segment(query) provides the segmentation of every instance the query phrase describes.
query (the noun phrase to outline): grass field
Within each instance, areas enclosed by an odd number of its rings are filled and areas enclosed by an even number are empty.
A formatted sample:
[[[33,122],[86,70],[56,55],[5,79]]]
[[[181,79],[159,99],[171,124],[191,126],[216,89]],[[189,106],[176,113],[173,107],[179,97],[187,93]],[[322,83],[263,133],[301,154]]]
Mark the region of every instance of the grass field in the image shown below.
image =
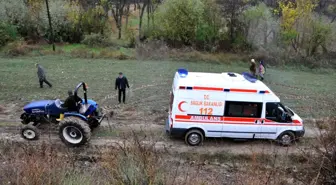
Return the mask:
[[[169,92],[171,87],[172,78],[177,68],[184,67],[191,71],[214,72],[222,72],[226,71],[243,72],[248,70],[248,64],[239,63],[235,64],[224,64],[201,62],[159,61],[125,61],[92,59],[77,59],[60,56],[43,56],[45,57],[15,58],[11,59],[5,58],[0,58],[0,87],[1,91],[0,98],[0,103],[4,108],[8,104],[18,103],[18,110],[25,104],[33,100],[44,99],[66,98],[68,89],[72,89],[81,81],[88,83],[89,89],[89,97],[97,101],[104,106],[113,106],[116,102],[116,92],[114,89],[114,81],[121,70],[127,76],[132,87],[132,93],[127,106],[131,107],[138,111],[150,113],[160,111],[167,109]],[[330,108],[334,106],[333,104],[336,93],[336,74],[332,71],[320,74],[316,72],[302,71],[291,69],[286,69],[268,68],[265,82],[282,100],[287,105],[292,108],[300,115],[305,118],[313,117],[317,118],[327,116],[331,114]],[[39,89],[35,65],[36,62],[40,63],[47,71],[48,80],[54,85],[52,89],[48,88]]]

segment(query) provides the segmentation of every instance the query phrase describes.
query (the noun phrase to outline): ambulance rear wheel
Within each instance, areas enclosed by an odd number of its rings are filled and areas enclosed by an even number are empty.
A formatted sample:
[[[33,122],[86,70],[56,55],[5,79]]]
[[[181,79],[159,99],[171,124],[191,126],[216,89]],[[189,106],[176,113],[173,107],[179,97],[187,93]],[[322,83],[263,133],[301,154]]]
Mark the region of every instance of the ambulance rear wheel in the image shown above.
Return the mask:
[[[195,146],[199,145],[203,143],[204,137],[203,133],[199,130],[195,129],[191,129],[193,130],[188,131],[185,136],[185,140],[186,144],[190,145],[191,146]]]

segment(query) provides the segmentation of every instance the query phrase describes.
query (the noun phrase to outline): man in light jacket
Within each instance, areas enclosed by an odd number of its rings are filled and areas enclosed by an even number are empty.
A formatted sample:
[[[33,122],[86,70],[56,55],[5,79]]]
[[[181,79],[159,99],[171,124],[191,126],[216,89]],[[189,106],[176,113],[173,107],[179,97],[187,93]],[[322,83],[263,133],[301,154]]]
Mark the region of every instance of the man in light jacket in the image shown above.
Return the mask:
[[[43,83],[45,83],[50,87],[52,87],[52,85],[48,80],[47,82],[45,71],[43,67],[39,64],[38,63],[34,65],[37,67],[37,74],[39,79],[40,87],[41,88],[43,88]]]

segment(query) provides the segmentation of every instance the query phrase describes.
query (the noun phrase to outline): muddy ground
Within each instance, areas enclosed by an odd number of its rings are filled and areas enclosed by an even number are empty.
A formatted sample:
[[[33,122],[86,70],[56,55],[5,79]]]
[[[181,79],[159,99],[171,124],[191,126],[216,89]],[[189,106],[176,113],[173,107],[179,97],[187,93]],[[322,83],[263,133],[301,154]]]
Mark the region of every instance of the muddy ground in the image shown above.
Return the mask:
[[[121,143],[130,142],[132,137],[138,137],[144,144],[149,145],[154,144],[157,149],[162,150],[168,150],[179,153],[191,153],[195,152],[200,154],[204,153],[213,154],[220,153],[245,154],[260,153],[271,154],[275,152],[280,154],[299,153],[304,150],[308,150],[322,132],[315,125],[316,120],[306,120],[305,125],[306,133],[304,137],[294,145],[290,147],[284,147],[280,146],[273,141],[267,140],[245,140],[223,139],[210,138],[205,141],[202,146],[196,147],[190,147],[185,144],[183,139],[177,138],[172,138],[167,135],[164,130],[164,124],[167,113],[165,109],[148,111],[144,110],[140,111],[134,108],[132,104],[111,107],[103,107],[105,112],[114,112],[114,116],[103,121],[100,127],[93,131],[91,141],[86,147],[107,146],[115,146]],[[25,143],[38,144],[45,141],[53,144],[62,145],[58,135],[57,125],[42,125],[39,130],[42,137],[37,141],[26,141],[20,137],[20,129],[22,125],[18,119],[12,120],[8,110],[3,110],[0,116],[2,124],[0,127],[1,139]],[[15,109],[15,106],[10,107]]]

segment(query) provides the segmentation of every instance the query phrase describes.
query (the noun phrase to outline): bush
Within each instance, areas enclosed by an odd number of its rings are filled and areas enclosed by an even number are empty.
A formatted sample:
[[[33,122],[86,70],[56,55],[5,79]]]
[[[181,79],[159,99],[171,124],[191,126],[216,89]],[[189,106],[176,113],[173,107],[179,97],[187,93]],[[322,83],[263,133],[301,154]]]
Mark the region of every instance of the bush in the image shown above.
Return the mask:
[[[320,134],[318,140],[317,138],[318,143],[313,147],[314,151],[310,153],[305,154],[306,159],[310,159],[307,162],[308,167],[305,175],[306,175],[311,182],[309,184],[336,184],[336,117],[331,117],[322,121],[324,126],[328,128],[327,130],[320,130]]]
[[[133,48],[135,47],[136,43],[136,36],[133,30],[131,29],[127,29],[125,34],[127,42],[128,42],[128,47]]]
[[[111,58],[115,59],[124,60],[129,59],[129,56],[126,55],[121,52],[122,51],[116,50],[105,49],[101,51],[98,56],[100,58]]]
[[[5,46],[7,43],[15,40],[17,36],[17,32],[16,27],[13,26],[2,22],[0,22],[0,47]]]
[[[185,45],[193,45],[197,42],[203,45],[214,42],[219,39],[219,31],[222,25],[221,23],[219,9],[215,2],[210,0],[187,0],[183,1],[177,0],[166,0],[163,4],[159,6],[155,16],[155,29],[151,31],[147,30],[146,32],[149,36],[160,39],[162,38],[169,43],[171,43],[170,45],[178,46]]]
[[[9,57],[23,56],[26,55],[33,50],[39,48],[36,46],[31,46],[26,44],[25,42],[21,41],[18,41],[10,43],[4,48],[4,54]]]
[[[100,34],[97,34],[93,33],[95,34],[85,35],[85,36],[82,42],[80,43],[87,45],[91,47],[96,47],[101,46],[105,47],[111,45],[108,41],[108,40],[109,39],[104,36]]]
[[[53,27],[54,39],[57,42],[62,42],[79,43],[84,38],[84,34],[99,33],[103,33],[107,24],[107,14],[101,6],[97,4],[97,5],[84,9],[78,1],[54,0],[49,2],[49,8],[52,19],[51,19]],[[7,22],[16,26],[19,34],[26,39],[34,40],[38,40],[42,38],[50,40],[49,21],[46,11],[45,1],[27,1],[27,2],[20,0],[0,0],[0,22]]]

